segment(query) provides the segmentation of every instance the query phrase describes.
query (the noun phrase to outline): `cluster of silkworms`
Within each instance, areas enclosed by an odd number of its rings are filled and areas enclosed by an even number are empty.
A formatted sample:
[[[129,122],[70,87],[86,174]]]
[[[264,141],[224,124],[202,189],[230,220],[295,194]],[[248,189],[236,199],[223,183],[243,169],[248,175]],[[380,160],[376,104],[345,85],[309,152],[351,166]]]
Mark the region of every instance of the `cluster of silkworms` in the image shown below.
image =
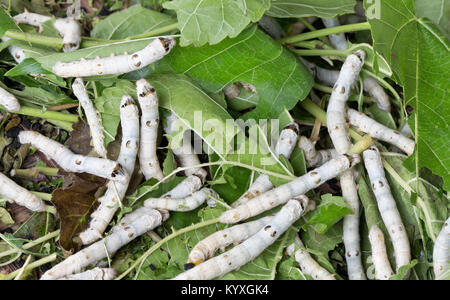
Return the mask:
[[[120,207],[125,196],[137,161],[146,180],[153,178],[161,182],[165,179],[157,154],[158,129],[160,121],[157,91],[147,80],[141,79],[136,82],[136,93],[140,109],[130,95],[124,95],[120,105],[120,115],[122,134],[120,153],[116,161],[108,159],[101,116],[89,98],[83,77],[123,74],[143,68],[167,55],[176,44],[173,38],[156,38],[141,50],[134,53],[67,62],[59,61],[53,67],[53,73],[64,78],[75,77],[72,88],[84,111],[90,130],[95,157],[75,154],[63,145],[36,132],[23,130],[18,136],[21,143],[30,144],[55,162],[66,172],[88,173],[108,179],[105,194],[98,199],[99,206],[90,216],[88,226],[78,237],[86,247],[55,266],[44,274],[41,279],[81,280],[86,279],[110,280],[116,276],[116,270],[100,268],[87,269],[115,253],[122,247],[141,235],[158,227],[168,218],[170,211],[184,212],[195,210],[206,202],[220,197],[213,189],[204,187],[208,175],[190,142],[172,150],[186,178],[170,191],[159,197],[146,199],[143,206],[126,215],[105,234]],[[327,70],[307,61],[304,62],[321,82],[334,87],[327,106],[326,123],[334,148],[315,150],[316,141],[300,135],[299,125],[294,122],[284,127],[274,148],[275,155],[289,159],[296,145],[303,150],[309,172],[275,188],[267,174],[259,174],[246,192],[233,203],[231,208],[222,213],[218,221],[232,226],[214,233],[200,241],[189,253],[184,272],[173,278],[177,280],[202,280],[218,278],[251,262],[271,245],[308,211],[310,201],[305,194],[334,178],[339,178],[343,198],[354,213],[344,216],[343,237],[348,277],[352,280],[366,279],[361,257],[359,212],[360,204],[353,169],[361,160],[360,154],[350,154],[352,146],[348,128],[349,124],[373,138],[393,145],[409,156],[414,153],[415,141],[379,123],[363,113],[347,108],[347,101],[364,64],[366,52],[359,50],[347,57],[340,71]],[[397,271],[411,262],[410,242],[385,175],[379,150],[373,145],[363,151],[364,163],[381,216],[393,246]],[[318,280],[334,280],[335,276],[316,262],[299,237],[285,249],[287,254],[295,258],[302,272]],[[389,262],[383,232],[378,226],[372,226],[368,234],[377,279],[386,280],[395,273]],[[34,211],[45,211],[46,205],[42,200],[0,173],[0,195]],[[74,19],[56,19],[54,25],[63,38],[63,51],[73,51],[79,48],[81,38],[80,27]],[[449,252],[448,219],[436,241],[433,257],[436,276],[442,274],[448,266]],[[391,109],[389,98],[378,82],[373,77],[365,77],[363,83],[364,90],[374,98],[379,108],[389,113]],[[17,23],[41,27],[52,18],[26,12],[14,17]],[[20,105],[15,96],[0,87],[0,103],[9,111],[19,111]],[[344,35],[332,35],[329,40],[336,49],[345,50],[349,46]],[[166,119],[165,133],[173,135],[179,117],[173,111]],[[24,58],[23,50],[11,45],[8,49],[19,64]],[[326,27],[339,26],[337,19],[322,19]],[[277,207],[281,208],[274,214],[247,221]],[[227,94],[236,93],[228,86]],[[215,256],[218,249],[224,250],[222,254]]]

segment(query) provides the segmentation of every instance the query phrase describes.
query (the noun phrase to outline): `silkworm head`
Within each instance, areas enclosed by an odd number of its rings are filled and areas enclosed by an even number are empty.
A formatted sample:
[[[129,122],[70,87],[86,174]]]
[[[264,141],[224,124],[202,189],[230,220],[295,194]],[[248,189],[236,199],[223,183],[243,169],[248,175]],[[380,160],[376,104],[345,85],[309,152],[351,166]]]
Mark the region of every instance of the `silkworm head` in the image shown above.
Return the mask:
[[[154,94],[156,91],[153,86],[151,86],[145,79],[141,79],[136,82],[137,90],[137,92],[140,97],[146,97],[150,95],[150,94]]]
[[[176,45],[176,42],[174,38],[159,38],[160,41],[162,45],[166,52],[166,53],[170,52],[172,48]]]
[[[125,95],[122,97],[121,104],[121,108],[124,108],[130,105],[135,105],[135,103],[133,99],[130,95]]]

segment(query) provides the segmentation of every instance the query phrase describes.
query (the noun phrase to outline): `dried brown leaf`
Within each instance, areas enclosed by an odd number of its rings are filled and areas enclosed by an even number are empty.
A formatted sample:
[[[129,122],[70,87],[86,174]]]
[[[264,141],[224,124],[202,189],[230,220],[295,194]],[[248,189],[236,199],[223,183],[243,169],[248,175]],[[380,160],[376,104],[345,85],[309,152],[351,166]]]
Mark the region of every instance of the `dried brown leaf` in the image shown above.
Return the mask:
[[[74,252],[78,250],[80,246],[73,241],[73,238],[87,227],[89,216],[95,208],[97,202],[96,197],[98,190],[106,184],[106,180],[99,177],[87,174],[79,174],[69,173],[64,176],[64,181],[63,188],[55,190],[52,194],[52,202],[55,206],[60,217],[61,226],[60,241],[60,245],[65,251]]]

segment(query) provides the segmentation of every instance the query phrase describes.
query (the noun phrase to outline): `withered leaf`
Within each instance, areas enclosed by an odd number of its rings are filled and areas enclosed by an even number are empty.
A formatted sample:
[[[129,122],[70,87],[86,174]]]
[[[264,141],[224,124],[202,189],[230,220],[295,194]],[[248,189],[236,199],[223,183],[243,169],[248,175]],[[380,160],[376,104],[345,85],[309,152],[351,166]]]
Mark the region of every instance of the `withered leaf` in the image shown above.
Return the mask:
[[[61,228],[60,239],[60,244],[63,249],[68,252],[76,252],[82,246],[77,244],[72,240],[79,233],[86,229],[90,215],[96,206],[96,194],[98,190],[106,184],[106,180],[96,176],[88,174],[79,174],[69,173],[64,175],[64,180],[63,187],[52,192],[52,202],[55,206],[60,217]]]
[[[91,152],[92,148],[91,143],[91,139],[90,130],[89,126],[85,120],[80,120],[72,126],[74,130],[70,133],[70,136],[65,143],[68,148],[75,153],[83,155],[86,155]]]

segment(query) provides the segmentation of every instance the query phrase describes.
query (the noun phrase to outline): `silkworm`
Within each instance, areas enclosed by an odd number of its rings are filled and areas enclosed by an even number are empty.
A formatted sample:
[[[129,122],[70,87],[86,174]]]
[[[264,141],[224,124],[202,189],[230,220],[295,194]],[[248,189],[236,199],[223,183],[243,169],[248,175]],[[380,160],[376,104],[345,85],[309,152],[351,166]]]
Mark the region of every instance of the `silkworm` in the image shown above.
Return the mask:
[[[222,276],[232,271],[237,269],[251,261],[261,254],[264,250],[275,242],[295,221],[299,219],[307,206],[307,198],[303,197],[298,200],[293,199],[288,201],[274,217],[261,229],[258,232],[230,250],[216,257],[210,259],[182,273],[174,278],[176,280],[208,280]]]
[[[300,268],[303,273],[311,276],[315,280],[336,280],[333,274],[330,273],[316,262],[309,253],[298,236],[297,236],[294,243],[287,247],[286,251],[289,256],[294,255],[295,259],[299,264]],[[295,250],[296,246],[300,249]]]
[[[27,190],[19,185],[2,173],[0,171],[0,194],[7,199],[27,208],[32,211],[42,212],[46,210],[46,206],[43,200],[31,193]]]
[[[7,111],[14,112],[20,110],[20,105],[16,97],[4,89],[0,87],[0,103]]]
[[[53,67],[53,72],[57,75],[64,78],[73,77],[84,77],[104,75],[118,75],[141,69],[161,59],[167,54],[168,54],[175,45],[175,40],[172,38],[157,38],[150,43],[143,49],[132,54],[126,54],[101,58],[89,59],[90,60],[83,59],[79,61],[67,62],[57,62]]]
[[[375,273],[376,279],[381,280],[388,280],[394,273],[391,267],[388,257],[383,233],[378,226],[375,225],[370,228],[369,234],[369,240],[371,245],[372,251],[372,259],[375,269]]]
[[[377,122],[364,114],[352,109],[348,109],[347,114],[349,121],[350,125],[357,127],[361,131],[368,134],[373,138],[386,142],[393,145],[397,147],[403,151],[409,156],[413,154],[415,146],[415,142],[400,133],[389,128]]]
[[[219,198],[216,192],[208,188],[204,188],[199,191],[195,192],[190,196],[183,198],[168,198],[164,197],[160,198],[149,198],[144,202],[144,206],[156,209],[161,209],[171,211],[178,211],[182,212],[194,210],[202,204],[208,199],[212,198]]]
[[[141,108],[141,143],[139,151],[139,156],[140,168],[146,179],[147,180],[154,178],[162,180],[164,176],[160,166],[156,151],[157,151],[157,142],[159,119],[158,102],[158,98],[155,90],[144,78],[136,82],[137,88],[137,92],[139,104]]]
[[[331,158],[336,157],[337,154],[335,149],[316,150],[315,145],[311,140],[304,136],[301,136],[298,143],[298,147],[303,150],[305,157],[306,162],[308,167],[316,167],[321,165],[330,160]]]
[[[288,159],[291,155],[295,147],[298,138],[299,128],[296,123],[291,123],[284,128],[281,132],[278,140],[275,146],[275,153],[277,156],[281,155]],[[265,174],[258,175],[258,177],[244,194],[231,205],[232,207],[236,207],[246,203],[251,199],[273,188],[273,185],[269,178],[269,176]]]
[[[71,52],[76,50],[79,48],[81,41],[81,28],[78,22],[73,18],[57,18],[53,25],[59,32],[63,39],[63,52]]]
[[[337,34],[333,34],[329,35],[329,37],[330,41],[334,48],[338,50],[346,50],[348,47],[348,43],[347,41],[344,33],[341,33]],[[334,27],[339,26],[341,25],[337,17],[329,19],[323,18],[322,19],[323,24],[324,23],[325,27],[330,28]]]
[[[113,227],[110,234],[103,239],[72,255],[42,275],[41,280],[54,280],[69,275],[79,273],[87,267],[94,264],[107,257],[111,257],[122,247],[141,235],[153,229],[161,224],[162,218],[161,214],[158,211],[143,207],[129,214],[136,214],[140,216],[124,226],[117,225]]]
[[[81,273],[65,276],[58,279],[59,280],[75,280],[79,281],[86,280],[112,280],[116,277],[117,273],[114,269],[110,268],[100,268],[96,267],[96,268]]]
[[[19,47],[14,45],[12,45],[8,47],[8,50],[11,55],[18,64],[20,64],[24,59],[25,61],[26,56],[22,48]],[[1,38],[2,42],[6,42],[12,38],[6,37],[5,36]]]
[[[201,164],[201,163],[198,157],[194,152],[192,145],[190,143],[190,139],[187,139],[188,133],[186,130],[181,146],[177,148],[171,148],[178,161],[180,165],[184,168],[189,167],[184,172],[186,176],[196,175],[204,181],[206,180],[207,172],[203,168],[193,167],[194,166]],[[176,133],[179,120],[177,116],[173,113],[166,118],[167,124],[165,128],[165,132],[170,135]]]
[[[171,198],[175,199],[184,198],[192,194],[197,191],[202,187],[203,183],[202,184],[202,179],[195,175],[192,175],[187,177],[171,190],[163,195],[162,194],[162,198]]]
[[[447,269],[449,265],[450,261],[450,218],[448,218],[444,224],[435,242],[433,252],[433,267],[435,275],[435,278],[439,278]]]
[[[369,149],[363,152],[365,167],[369,176],[373,191],[377,201],[378,206],[381,216],[390,236],[394,248],[397,271],[402,266],[410,264],[411,259],[410,246],[407,234],[404,226],[394,198],[393,197],[388,183],[386,179],[378,148],[372,145]]]
[[[39,28],[39,32],[42,32],[42,24],[52,19],[51,18],[51,17],[38,14],[29,12],[26,9],[24,12],[13,17],[14,21],[18,24],[25,24],[37,27]]]
[[[79,235],[83,244],[87,245],[101,238],[103,233],[113,218],[120,204],[126,193],[129,183],[130,176],[127,181],[121,182],[110,181],[107,185],[107,189],[104,195],[97,200],[100,204],[96,210],[91,215],[91,220],[87,229]],[[120,110],[122,133],[122,137],[121,148],[118,161],[123,168],[128,174],[132,174],[134,169],[137,152],[139,148],[139,110],[130,95],[124,95],[121,101]]]
[[[366,77],[363,82],[363,88],[370,96],[376,100],[377,107],[384,111],[389,112],[391,111],[391,104],[389,98],[384,89],[378,82],[377,80],[372,77]]]
[[[18,134],[19,140],[22,144],[30,144],[46,155],[48,158],[52,159],[63,169],[69,172],[82,173],[87,173],[115,181],[122,182],[126,182],[129,176],[119,163],[107,159],[94,157],[89,157],[75,154],[63,145],[34,131],[22,131]]]
[[[355,82],[364,63],[365,57],[365,51],[359,50],[347,57],[342,67],[330,98],[326,115],[328,131],[337,153],[342,154],[348,152],[352,145],[350,139],[347,128],[345,115],[346,105],[350,92],[351,86]],[[359,228],[359,214],[360,204],[352,171],[349,170],[342,173],[340,179],[341,188],[343,197],[354,213],[353,215],[346,215],[344,218],[343,229],[343,237],[346,254],[347,267],[348,275],[350,280],[361,280],[365,279],[365,274],[361,259]]]
[[[107,152],[104,142],[104,133],[103,135],[104,128],[102,124],[101,116],[97,109],[94,106],[91,100],[90,100],[82,78],[76,78],[73,83],[72,87],[74,95],[76,96],[84,110],[90,130],[92,141],[93,147],[99,156],[106,158]]]
[[[284,203],[293,198],[303,195],[309,191],[319,186],[325,182],[335,177],[359,163],[360,159],[358,155],[340,155],[321,166],[294,180],[273,189],[248,201],[247,203],[224,212],[220,217],[220,222],[228,224],[232,224],[250,218]]]
[[[188,264],[192,264],[197,265],[214,256],[214,255],[218,249],[223,249],[232,244],[237,245],[244,241],[255,234],[273,219],[272,215],[254,221],[230,227],[214,233],[197,243],[190,253],[187,260]]]

